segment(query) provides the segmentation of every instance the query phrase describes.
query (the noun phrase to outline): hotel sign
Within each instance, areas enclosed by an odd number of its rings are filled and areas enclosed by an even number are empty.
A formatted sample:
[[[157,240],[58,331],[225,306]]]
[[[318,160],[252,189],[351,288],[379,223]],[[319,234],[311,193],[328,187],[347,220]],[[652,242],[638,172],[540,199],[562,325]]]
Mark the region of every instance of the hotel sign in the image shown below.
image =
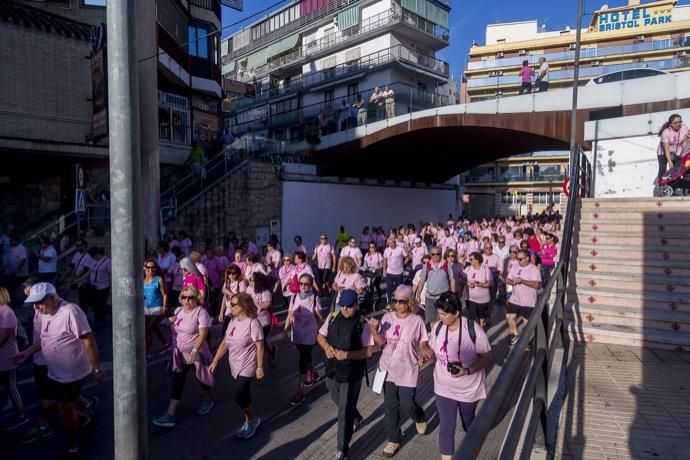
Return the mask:
[[[598,13],[598,22],[595,30],[599,32],[613,31],[625,29],[654,26],[672,23],[673,6],[661,6],[659,7],[642,7],[617,11],[605,12]]]

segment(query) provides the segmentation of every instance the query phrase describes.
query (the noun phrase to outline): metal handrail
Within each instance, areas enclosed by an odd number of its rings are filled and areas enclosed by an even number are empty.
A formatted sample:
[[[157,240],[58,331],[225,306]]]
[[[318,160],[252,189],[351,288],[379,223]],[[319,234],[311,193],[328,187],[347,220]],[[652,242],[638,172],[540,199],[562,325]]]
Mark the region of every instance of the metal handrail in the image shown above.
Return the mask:
[[[502,408],[515,397],[516,383],[524,369],[523,359],[531,343],[531,360],[507,431],[504,437],[498,458],[504,460],[515,458],[520,439],[524,437],[520,459],[529,459],[534,445],[544,445],[552,458],[555,446],[555,430],[547,430],[546,419],[550,409],[547,394],[549,378],[554,369],[562,369],[566,362],[554,362],[557,350],[567,346],[567,333],[563,324],[563,318],[575,221],[578,197],[591,196],[591,165],[579,147],[570,159],[570,198],[566,209],[560,259],[547,283],[515,345],[470,428],[454,456],[455,460],[473,460],[479,457],[480,451]],[[563,375],[559,372],[561,380]]]

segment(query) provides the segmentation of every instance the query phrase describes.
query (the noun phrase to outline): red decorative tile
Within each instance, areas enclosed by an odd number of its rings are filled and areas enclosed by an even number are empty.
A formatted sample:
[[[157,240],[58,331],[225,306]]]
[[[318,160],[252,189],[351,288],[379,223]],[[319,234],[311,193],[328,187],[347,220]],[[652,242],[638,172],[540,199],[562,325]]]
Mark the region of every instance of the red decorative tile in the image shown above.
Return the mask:
[[[592,215],[594,219],[597,219],[601,216],[597,213],[595,213]]]
[[[671,257],[671,255],[667,252],[663,252],[662,254],[662,258],[665,260],[669,260]]]
[[[591,297],[587,297],[589,298],[587,299],[589,303],[594,304],[592,303],[596,303],[596,298],[592,296],[589,296]]]
[[[591,264],[588,268],[590,268],[591,271],[595,271],[597,270],[597,266],[595,264]]]
[[[669,307],[672,311],[676,311],[678,308],[678,307],[675,303],[671,303],[670,305],[669,303]]]
[[[673,270],[672,269],[667,267],[667,268],[664,269],[664,274],[668,275],[667,276],[672,274],[673,272]]]
[[[661,219],[665,216],[664,215],[663,213],[659,213],[655,215],[660,219]]]
[[[663,202],[659,201],[657,201],[656,204],[657,207],[661,207],[663,206]]]
[[[595,317],[590,313],[585,317],[590,323],[594,321]]]
[[[597,284],[595,280],[591,280],[587,283],[592,287],[595,287]]]
[[[659,224],[658,229],[660,232],[664,232],[666,228],[664,225],[660,225]]]
[[[594,257],[596,257],[598,254],[599,253],[595,250],[593,250],[589,253]]]
[[[668,240],[664,238],[660,240],[661,245],[666,246],[668,244]]]
[[[674,289],[673,285],[670,284],[666,286],[666,290],[669,292],[671,292],[675,291],[675,287]]]
[[[678,323],[674,323],[671,325],[671,329],[675,331],[677,331],[681,329],[681,327]]]
[[[600,203],[599,202],[595,202],[594,206],[597,208],[601,207],[600,206]]]
[[[595,341],[595,337],[591,334],[588,334],[586,337],[587,342],[591,343]]]
[[[595,244],[599,241],[598,238],[594,237],[592,239],[591,237],[591,241],[594,245]]]
[[[596,231],[600,228],[596,225],[592,225],[592,227],[591,227],[593,231]]]

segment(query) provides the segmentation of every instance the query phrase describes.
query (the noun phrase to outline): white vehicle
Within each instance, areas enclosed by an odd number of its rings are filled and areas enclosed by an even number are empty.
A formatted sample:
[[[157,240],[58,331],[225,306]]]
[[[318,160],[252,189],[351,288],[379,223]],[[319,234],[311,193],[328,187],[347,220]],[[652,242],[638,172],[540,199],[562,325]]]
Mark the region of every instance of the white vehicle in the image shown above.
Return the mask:
[[[670,75],[668,72],[652,68],[635,68],[631,69],[612,72],[601,75],[591,79],[586,85],[588,86],[622,81],[640,78],[650,77],[660,75]]]

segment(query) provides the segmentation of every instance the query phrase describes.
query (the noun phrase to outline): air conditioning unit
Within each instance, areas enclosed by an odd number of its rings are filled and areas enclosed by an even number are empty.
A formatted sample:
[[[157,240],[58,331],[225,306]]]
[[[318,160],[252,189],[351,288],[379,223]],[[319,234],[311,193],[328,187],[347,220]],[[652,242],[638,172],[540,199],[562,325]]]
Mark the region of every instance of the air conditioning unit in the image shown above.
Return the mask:
[[[526,49],[523,49],[519,50],[519,55],[522,56],[523,56],[527,54],[527,50]]]
[[[597,61],[592,61],[591,64],[591,66],[598,66],[600,65],[600,61],[596,60]]]
[[[636,38],[637,41],[639,42],[643,42],[645,39],[645,35],[638,35]]]
[[[498,57],[499,59],[504,57],[504,52],[498,52],[496,55],[497,59]]]
[[[576,43],[572,43],[569,45],[569,49],[571,50],[575,50],[577,47]]]
[[[496,96],[502,96],[503,94],[503,90],[499,90],[495,92]]]
[[[498,77],[503,75],[503,71],[491,71],[489,74],[490,77]]]
[[[676,54],[680,57],[681,56],[685,56],[687,55],[687,51],[683,50],[684,51],[680,51]]]

